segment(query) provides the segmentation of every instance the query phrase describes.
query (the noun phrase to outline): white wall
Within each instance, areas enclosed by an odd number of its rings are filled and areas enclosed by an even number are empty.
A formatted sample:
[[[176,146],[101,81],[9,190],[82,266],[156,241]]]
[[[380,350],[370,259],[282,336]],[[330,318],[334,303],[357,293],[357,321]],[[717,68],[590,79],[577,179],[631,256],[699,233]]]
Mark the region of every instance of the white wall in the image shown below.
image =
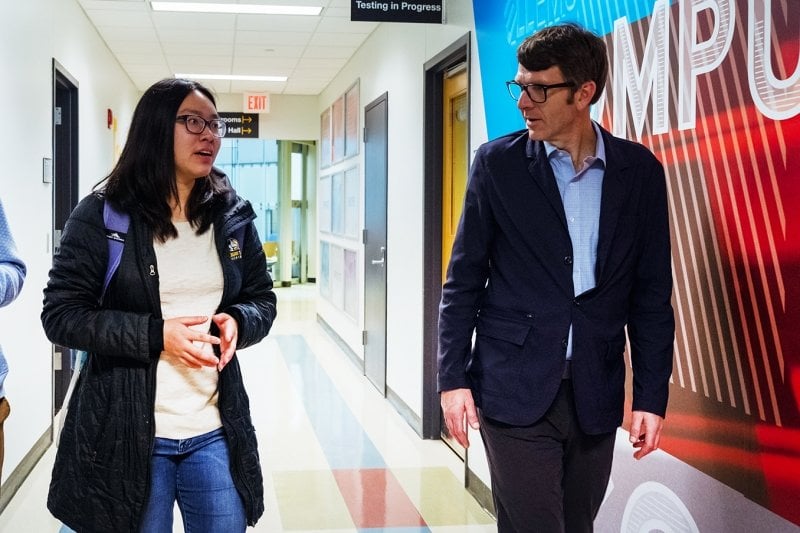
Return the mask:
[[[425,63],[467,33],[473,27],[471,2],[461,1],[448,3],[447,21],[444,25],[388,23],[381,24],[319,98],[319,114],[356,81],[360,81],[361,120],[363,121],[363,108],[384,93],[388,93],[388,125],[389,129],[388,170],[387,299],[387,385],[417,416],[421,416],[423,372],[422,363],[423,325],[423,206],[424,202],[423,145],[423,80]],[[356,354],[362,357],[361,334],[363,311],[358,324],[321,299],[317,311],[337,332]],[[362,149],[359,164],[363,192],[364,170]],[[360,250],[359,265],[364,264],[363,245]],[[363,227],[364,214],[362,201],[360,219]],[[363,284],[363,270],[359,280]]]
[[[118,117],[129,117],[139,94],[115,61],[74,0],[27,0],[3,3],[0,9],[0,70],[3,74],[0,92],[3,125],[0,129],[0,152],[5,171],[0,176],[0,190],[19,251],[28,266],[28,274],[20,299],[0,311],[0,338],[11,369],[4,386],[13,412],[5,424],[5,461],[3,471],[4,481],[51,425],[51,345],[44,336],[40,320],[42,294],[51,262],[52,185],[42,183],[42,158],[52,158],[52,58],[56,59],[79,83],[79,149],[80,195],[84,194],[110,170],[116,144],[124,142],[118,137],[128,128],[124,119],[120,120],[117,137],[106,126],[106,109],[110,108]]]
[[[259,138],[266,139],[308,141],[316,141],[319,137],[319,117],[315,112],[318,100],[317,96],[305,96],[272,94],[270,98],[270,113],[259,113]],[[218,111],[223,112],[241,112],[243,108],[242,94],[225,94],[215,95]]]

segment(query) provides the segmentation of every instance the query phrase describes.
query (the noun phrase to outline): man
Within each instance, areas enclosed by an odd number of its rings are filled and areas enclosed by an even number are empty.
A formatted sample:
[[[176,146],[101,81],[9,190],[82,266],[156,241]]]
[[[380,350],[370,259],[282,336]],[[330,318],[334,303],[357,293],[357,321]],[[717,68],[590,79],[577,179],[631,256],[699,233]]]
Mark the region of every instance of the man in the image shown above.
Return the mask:
[[[630,434],[636,460],[657,449],[667,402],[674,332],[671,264],[665,176],[660,162],[641,145],[613,137],[590,119],[590,105],[599,100],[609,69],[604,41],[575,24],[545,28],[525,40],[516,52],[519,65],[515,79],[507,85],[525,121],[527,129],[484,144],[476,154],[440,305],[438,381],[445,421],[450,434],[465,447],[469,445],[466,425],[481,431],[489,463],[499,532],[590,532],[609,480],[616,430],[623,421],[626,327],[630,343],[630,361],[633,371],[633,398]]]
[[[17,297],[22,287],[26,273],[25,265],[18,255],[15,244],[8,225],[2,203],[0,201],[0,307],[7,305]],[[1,478],[4,455],[4,433],[3,429],[4,423],[10,413],[10,407],[5,395],[4,381],[8,371],[8,366],[1,347],[0,348],[0,476]]]

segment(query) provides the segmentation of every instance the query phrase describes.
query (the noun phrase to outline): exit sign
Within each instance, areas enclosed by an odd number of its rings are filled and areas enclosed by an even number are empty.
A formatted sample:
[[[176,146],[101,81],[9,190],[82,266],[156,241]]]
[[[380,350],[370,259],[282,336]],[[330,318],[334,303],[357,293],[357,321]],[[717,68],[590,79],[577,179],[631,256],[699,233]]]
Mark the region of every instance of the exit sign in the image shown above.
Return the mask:
[[[243,95],[243,112],[260,113],[269,113],[270,109],[270,102],[269,93],[255,93],[245,92]]]

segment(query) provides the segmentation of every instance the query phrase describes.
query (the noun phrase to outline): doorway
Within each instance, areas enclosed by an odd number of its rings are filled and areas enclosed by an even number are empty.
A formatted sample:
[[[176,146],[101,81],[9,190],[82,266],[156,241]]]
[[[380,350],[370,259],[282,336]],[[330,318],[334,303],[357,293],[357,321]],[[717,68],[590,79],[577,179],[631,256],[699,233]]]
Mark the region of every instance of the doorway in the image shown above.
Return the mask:
[[[365,155],[365,228],[363,233],[365,262],[364,315],[364,359],[365,375],[385,397],[386,393],[386,351],[387,253],[387,191],[388,169],[388,92],[384,94],[365,107],[365,126],[364,133]]]
[[[53,142],[53,174],[52,187],[53,195],[52,232],[53,238],[52,251],[54,255],[58,252],[61,234],[68,218],[78,201],[78,117],[78,82],[53,58],[52,68],[53,94],[52,134]],[[75,357],[74,350],[54,344],[53,349],[52,379],[53,383],[53,401],[52,414],[54,418],[62,406],[72,373]]]
[[[441,225],[442,229],[442,283],[444,283],[457,228],[461,215],[466,188],[468,167],[468,119],[469,113],[467,85],[467,63],[463,62],[445,71],[443,82],[443,126],[442,207]]]
[[[276,285],[285,282],[289,285],[299,283],[314,282],[317,277],[311,263],[315,260],[315,235],[308,235],[316,226],[308,221],[310,214],[309,204],[316,196],[315,184],[316,176],[314,172],[316,148],[314,141],[292,141],[265,139],[224,138],[215,165],[227,175],[232,185],[239,195],[250,202],[256,214],[255,224],[265,253],[268,271]]]
[[[462,62],[448,69],[443,75],[442,160],[442,175],[441,224],[442,239],[441,244],[441,284],[445,281],[453,244],[463,208],[463,202],[466,189],[468,168],[468,117],[469,113],[467,84],[467,63]],[[441,429],[441,436],[460,458],[466,459],[466,451],[449,433],[446,427],[443,423]]]
[[[429,439],[443,438],[459,457],[465,459],[465,451],[444,432],[437,388],[438,312],[442,286],[453,238],[462,206],[469,160],[469,112],[470,106],[469,77],[470,35],[468,33],[425,64],[424,91],[425,104],[424,113],[424,185],[425,189],[424,206],[424,288],[423,307],[424,323],[431,325],[425,328],[423,335],[423,389],[422,422],[423,437]]]

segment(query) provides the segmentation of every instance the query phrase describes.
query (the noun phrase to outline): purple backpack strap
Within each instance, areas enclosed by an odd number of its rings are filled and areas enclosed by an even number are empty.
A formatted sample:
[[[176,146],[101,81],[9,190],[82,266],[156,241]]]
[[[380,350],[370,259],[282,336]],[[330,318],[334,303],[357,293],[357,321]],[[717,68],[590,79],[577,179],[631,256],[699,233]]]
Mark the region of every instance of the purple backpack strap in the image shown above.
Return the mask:
[[[116,211],[107,200],[104,204],[104,213],[103,213],[109,252],[109,259],[101,296],[102,299],[110,282],[120,263],[124,244],[130,221],[129,214]]]

